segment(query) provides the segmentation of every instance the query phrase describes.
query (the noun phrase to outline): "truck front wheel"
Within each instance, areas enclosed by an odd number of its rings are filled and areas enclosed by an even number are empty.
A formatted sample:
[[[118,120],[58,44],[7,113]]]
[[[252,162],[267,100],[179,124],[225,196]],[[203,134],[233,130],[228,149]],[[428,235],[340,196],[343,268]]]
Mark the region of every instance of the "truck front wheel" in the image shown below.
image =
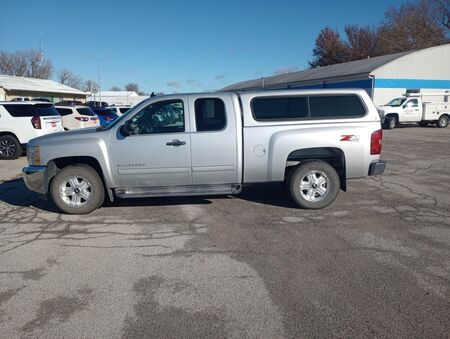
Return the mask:
[[[339,176],[334,168],[326,162],[320,161],[312,161],[300,165],[292,174],[290,178],[290,192],[293,199],[301,208],[310,209],[320,209],[329,205],[335,200],[339,193],[340,187],[340,181]]]
[[[437,127],[440,128],[446,128],[449,124],[449,117],[446,115],[441,115],[438,121],[437,122]]]
[[[394,116],[390,116],[386,118],[386,128],[389,129],[394,129],[396,127],[397,123],[397,118]]]
[[[104,189],[102,181],[97,172],[89,166],[82,164],[78,164],[65,167],[55,176],[51,183],[50,192],[50,196],[57,207],[64,212],[70,214],[85,214],[90,213],[98,208],[102,205],[104,198]]]

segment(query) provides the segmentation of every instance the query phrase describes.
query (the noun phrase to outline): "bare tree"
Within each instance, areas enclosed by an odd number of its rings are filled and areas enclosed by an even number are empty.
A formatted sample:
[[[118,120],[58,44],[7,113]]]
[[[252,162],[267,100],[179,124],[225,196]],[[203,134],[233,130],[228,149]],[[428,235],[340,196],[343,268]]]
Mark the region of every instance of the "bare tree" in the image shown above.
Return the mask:
[[[26,51],[17,51],[13,53],[4,51],[0,51],[0,74],[30,77],[34,78],[47,79],[51,77],[53,73],[53,65],[50,59],[43,59],[39,51],[33,50]]]
[[[345,27],[346,39],[346,43],[348,50],[349,56],[349,60],[358,60],[380,55],[379,47],[378,30],[370,27],[361,27],[354,25],[350,25]]]
[[[83,90],[87,92],[92,92],[97,90],[98,88],[98,86],[96,82],[92,80],[86,80],[84,84]]]
[[[117,86],[112,86],[110,89],[110,91],[121,91],[121,88]]]
[[[313,51],[314,58],[310,63],[310,67],[324,66],[347,61],[358,60],[379,55],[402,52],[434,46],[449,42],[449,6],[450,0],[419,0],[415,2],[408,2],[398,8],[392,7],[385,12],[385,20],[381,26],[375,28],[350,25],[345,27],[346,39],[342,40],[338,32],[327,27],[321,31],[316,39]]]
[[[439,21],[439,16],[437,15],[436,8],[429,0],[420,0],[416,3],[412,3],[408,2],[397,8],[392,7],[386,11],[384,24],[380,27],[379,32],[380,52],[383,54],[393,53],[425,48],[442,44],[448,42],[445,32],[445,29]]]
[[[80,89],[84,88],[83,87],[83,82],[82,78],[78,75],[75,74],[68,69],[63,69],[57,72],[57,79],[59,83],[75,88]]]
[[[312,68],[320,66],[325,66],[329,65],[343,62],[348,61],[349,55],[348,47],[346,45],[341,39],[338,32],[328,27],[322,29],[315,41],[315,48],[313,49],[313,53],[314,59],[309,63]]]
[[[139,88],[138,84],[134,83],[129,83],[125,85],[125,90],[128,91],[133,91],[137,93],[138,91],[139,93]]]
[[[450,31],[450,0],[432,0],[436,8],[436,11],[441,24],[449,31]]]

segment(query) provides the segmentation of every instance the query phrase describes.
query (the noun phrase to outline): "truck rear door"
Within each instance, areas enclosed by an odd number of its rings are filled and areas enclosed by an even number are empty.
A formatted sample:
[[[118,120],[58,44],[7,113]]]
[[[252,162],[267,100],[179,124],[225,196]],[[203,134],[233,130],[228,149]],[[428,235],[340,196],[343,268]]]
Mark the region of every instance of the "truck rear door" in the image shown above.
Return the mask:
[[[189,95],[189,99],[191,134],[191,153],[193,184],[229,184],[238,183],[238,145],[236,116],[234,110],[233,102],[230,93],[212,94]]]

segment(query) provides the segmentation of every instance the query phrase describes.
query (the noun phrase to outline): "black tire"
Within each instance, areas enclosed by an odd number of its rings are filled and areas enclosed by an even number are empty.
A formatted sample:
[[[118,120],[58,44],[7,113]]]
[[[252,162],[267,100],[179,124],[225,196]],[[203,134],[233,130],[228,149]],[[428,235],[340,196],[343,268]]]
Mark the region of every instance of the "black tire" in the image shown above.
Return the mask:
[[[387,129],[394,129],[397,125],[397,118],[394,116],[390,116],[386,118],[386,124],[385,124]]]
[[[69,214],[87,214],[92,212],[101,206],[104,200],[105,192],[102,180],[96,171],[90,166],[82,164],[77,164],[65,167],[54,177],[51,183],[50,192],[51,198],[57,207],[63,212]],[[61,193],[64,189],[70,191],[67,195]],[[78,204],[77,198],[80,199]]]
[[[320,161],[311,161],[298,166],[293,172],[290,178],[289,186],[291,195],[293,199],[299,207],[307,209],[321,209],[331,204],[338,196],[340,188],[340,181],[339,176],[334,168],[326,162]],[[307,176],[312,175],[315,179],[314,184]],[[309,186],[309,188],[302,189],[300,186],[303,182],[303,186]],[[319,184],[319,182],[322,177],[325,182]],[[322,194],[318,191],[323,191],[324,189],[326,193]],[[310,197],[308,197],[308,193],[312,193]],[[315,188],[313,184],[317,185]]]
[[[436,126],[439,128],[446,128],[449,124],[449,116],[445,115],[441,115],[437,122]]]
[[[15,136],[9,135],[3,135],[1,136],[0,137],[0,159],[5,160],[11,160],[16,159],[23,154],[23,150],[19,142]]]

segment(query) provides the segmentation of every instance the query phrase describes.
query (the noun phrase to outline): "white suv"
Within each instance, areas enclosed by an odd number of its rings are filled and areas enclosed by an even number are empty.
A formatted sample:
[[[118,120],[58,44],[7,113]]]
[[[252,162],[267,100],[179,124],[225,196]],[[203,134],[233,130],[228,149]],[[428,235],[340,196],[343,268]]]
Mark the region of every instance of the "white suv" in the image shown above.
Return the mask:
[[[97,116],[93,110],[88,106],[76,105],[78,106],[63,106],[58,105],[54,106],[61,116],[62,120],[63,128],[67,130],[77,129],[91,127],[96,127],[100,126],[99,120]]]
[[[52,104],[44,102],[36,102],[30,101],[28,102],[0,102],[0,159],[15,159],[20,156],[23,152],[24,147],[30,139],[47,134],[55,132],[63,131],[61,117]]]
[[[108,108],[113,110],[118,116],[120,116],[128,111],[132,108],[131,106],[123,105],[115,105],[111,106],[108,106]]]

